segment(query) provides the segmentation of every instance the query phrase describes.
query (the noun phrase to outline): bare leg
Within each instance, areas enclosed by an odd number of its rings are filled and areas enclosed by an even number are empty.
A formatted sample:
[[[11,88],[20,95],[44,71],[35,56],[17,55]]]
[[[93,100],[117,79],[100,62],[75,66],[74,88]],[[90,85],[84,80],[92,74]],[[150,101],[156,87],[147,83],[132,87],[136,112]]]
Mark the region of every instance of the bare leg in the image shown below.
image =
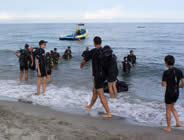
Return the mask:
[[[28,81],[28,70],[26,70],[25,73],[25,81]]]
[[[51,81],[51,75],[48,75],[48,81]]]
[[[176,127],[182,127],[182,125],[179,119],[178,114],[174,106],[174,104],[172,104],[171,112],[172,112],[175,118],[176,122]]]
[[[19,80],[22,81],[23,77],[24,71],[20,71]]]
[[[37,95],[40,95],[40,88],[42,80],[42,78],[40,77],[38,77],[37,84]]]
[[[90,111],[92,107],[95,103],[98,97],[97,93],[95,88],[93,88],[93,96],[91,100],[91,102],[88,106],[87,104],[86,107],[88,109],[88,113]]]
[[[97,89],[97,92],[100,98],[101,102],[103,105],[106,111],[106,115],[104,115],[104,117],[109,118],[113,117],[112,116],[110,112],[108,104],[105,96],[104,95],[104,89]]]
[[[110,82],[108,82],[109,94],[110,92],[110,98],[114,98],[113,88],[113,84]]]
[[[117,98],[117,91],[116,82],[113,82],[113,85],[114,97]]]
[[[167,124],[167,128],[164,128],[165,131],[170,132],[171,132],[171,116],[172,104],[166,104],[166,114]]]
[[[46,87],[46,85],[47,77],[43,77],[43,82],[42,86],[43,90],[43,95],[45,95]]]

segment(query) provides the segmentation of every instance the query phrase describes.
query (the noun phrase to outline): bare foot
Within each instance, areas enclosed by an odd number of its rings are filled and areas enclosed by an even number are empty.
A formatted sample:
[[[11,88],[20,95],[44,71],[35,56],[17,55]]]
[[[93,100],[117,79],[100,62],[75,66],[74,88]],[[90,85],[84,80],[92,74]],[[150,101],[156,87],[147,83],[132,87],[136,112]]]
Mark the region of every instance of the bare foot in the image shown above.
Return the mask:
[[[174,127],[182,127],[182,123],[180,122],[176,123],[176,126]]]
[[[164,131],[171,132],[171,128],[169,127],[163,129],[166,130]]]
[[[91,108],[89,105],[84,106],[87,108],[88,112],[90,112]]]
[[[108,113],[103,116],[106,118],[112,118],[112,115],[109,113]]]

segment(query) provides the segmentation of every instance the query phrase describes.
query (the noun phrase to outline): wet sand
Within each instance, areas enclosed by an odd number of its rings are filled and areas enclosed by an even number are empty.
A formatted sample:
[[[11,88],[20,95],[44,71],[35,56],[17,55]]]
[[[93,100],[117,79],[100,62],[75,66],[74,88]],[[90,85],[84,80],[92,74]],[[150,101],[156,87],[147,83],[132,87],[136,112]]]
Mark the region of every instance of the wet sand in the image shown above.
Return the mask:
[[[125,119],[114,116],[112,119],[105,119],[102,117],[92,117],[89,115],[82,115],[84,116],[77,115],[67,114],[69,113],[58,112],[49,108],[30,104],[26,104],[17,102],[1,101],[0,102],[0,140],[174,140],[183,140],[184,134],[182,130],[173,129],[171,133],[164,132],[162,128],[155,128],[135,125],[128,123]]]

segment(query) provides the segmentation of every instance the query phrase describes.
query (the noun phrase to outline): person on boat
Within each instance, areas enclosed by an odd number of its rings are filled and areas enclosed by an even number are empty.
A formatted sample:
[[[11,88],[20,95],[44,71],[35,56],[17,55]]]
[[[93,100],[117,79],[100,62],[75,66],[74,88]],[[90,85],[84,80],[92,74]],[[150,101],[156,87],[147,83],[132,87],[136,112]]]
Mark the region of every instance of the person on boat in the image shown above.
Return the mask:
[[[129,73],[131,69],[131,65],[130,62],[129,62],[127,57],[124,57],[124,61],[122,62],[123,64],[122,63],[123,67],[123,72],[128,73]]]
[[[47,73],[48,81],[51,81],[52,65],[52,61],[51,56],[49,52],[47,52],[46,55],[46,63]]]
[[[84,58],[88,56],[86,55],[89,55],[89,47],[86,47],[86,49],[82,54],[83,59]]]
[[[57,48],[54,48],[53,59],[54,64],[58,64],[60,56],[61,55],[57,52]]]
[[[117,89],[116,84],[118,73],[117,58],[115,54],[113,54],[113,52],[111,48],[109,47],[111,46],[106,45],[103,49],[104,56],[104,60],[103,64],[104,66],[105,76],[108,82],[108,86],[111,99],[112,98],[117,98]]]
[[[30,59],[29,64],[29,69],[33,70],[34,72],[36,68],[35,59],[35,52],[33,48],[31,47],[29,47],[29,51],[32,58]]]
[[[78,28],[76,33],[77,35],[81,35],[82,33],[81,34],[82,30],[79,28]]]
[[[72,54],[71,47],[69,45],[68,47],[65,51],[63,57],[65,59],[71,59],[72,58]]]
[[[134,55],[134,51],[132,50],[130,50],[130,54],[127,56],[128,60],[132,65],[133,66],[135,66],[136,62],[136,56]]]
[[[110,112],[110,110],[105,96],[104,95],[104,82],[105,80],[104,75],[104,71],[102,63],[103,63],[103,50],[101,46],[102,41],[100,37],[95,37],[94,40],[94,44],[95,48],[91,50],[90,51],[88,56],[82,60],[80,67],[81,68],[90,60],[92,60],[92,68],[94,80],[93,96],[89,105],[85,105],[89,112],[95,103],[98,97],[100,98],[101,102],[103,105],[106,111],[106,115],[105,113],[104,117],[109,118],[113,117],[112,116]]]
[[[45,95],[46,87],[47,76],[46,61],[45,50],[47,41],[41,40],[39,43],[40,49],[39,47],[36,51],[36,65],[38,74],[37,87],[37,93],[35,94],[40,95],[40,87],[42,83],[43,95]]]
[[[28,63],[30,59],[33,61],[33,59],[30,54],[28,48],[29,50],[29,45],[27,44],[25,44],[24,49],[19,50],[15,51],[14,52],[15,55],[19,58],[20,72],[19,80],[22,81],[24,73],[25,71],[25,81],[29,80],[28,79],[28,71],[29,67]],[[33,63],[30,65],[33,66]]]
[[[165,98],[166,112],[167,128],[163,129],[169,132],[171,131],[171,113],[172,113],[176,121],[176,127],[181,127],[182,125],[179,119],[178,114],[174,106],[178,99],[179,95],[179,88],[184,88],[184,77],[182,71],[174,67],[175,59],[173,56],[169,55],[165,57],[165,64],[168,68],[169,69],[163,72],[162,82],[162,86],[165,87],[166,85]],[[181,86],[180,84],[181,81]]]

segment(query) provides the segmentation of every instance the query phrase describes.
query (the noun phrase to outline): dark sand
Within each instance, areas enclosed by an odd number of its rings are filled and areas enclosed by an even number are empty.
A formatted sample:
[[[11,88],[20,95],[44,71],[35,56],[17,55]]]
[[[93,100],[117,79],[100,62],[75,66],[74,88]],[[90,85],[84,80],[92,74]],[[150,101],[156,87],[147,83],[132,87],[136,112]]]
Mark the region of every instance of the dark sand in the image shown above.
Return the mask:
[[[87,115],[85,116],[76,115],[72,115],[67,113],[59,112],[53,110],[45,107],[29,104],[20,103],[16,102],[0,101],[0,140],[184,140],[184,133],[182,130],[178,130],[174,129],[170,134],[166,132],[161,128],[154,128],[129,124],[124,120],[120,120],[120,118],[114,116],[112,119],[105,119],[101,117],[91,117]]]

